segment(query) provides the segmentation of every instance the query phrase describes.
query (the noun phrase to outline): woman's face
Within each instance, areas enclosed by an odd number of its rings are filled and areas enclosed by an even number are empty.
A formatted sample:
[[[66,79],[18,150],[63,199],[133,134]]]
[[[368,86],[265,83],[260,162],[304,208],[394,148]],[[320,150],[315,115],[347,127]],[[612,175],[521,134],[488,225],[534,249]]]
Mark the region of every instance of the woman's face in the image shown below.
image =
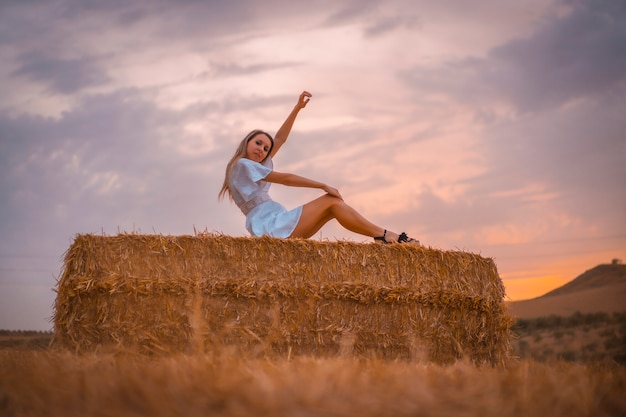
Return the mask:
[[[252,138],[252,139],[248,141],[246,151],[246,157],[249,159],[259,163],[263,161],[266,157],[271,147],[271,141],[264,133],[259,133]]]

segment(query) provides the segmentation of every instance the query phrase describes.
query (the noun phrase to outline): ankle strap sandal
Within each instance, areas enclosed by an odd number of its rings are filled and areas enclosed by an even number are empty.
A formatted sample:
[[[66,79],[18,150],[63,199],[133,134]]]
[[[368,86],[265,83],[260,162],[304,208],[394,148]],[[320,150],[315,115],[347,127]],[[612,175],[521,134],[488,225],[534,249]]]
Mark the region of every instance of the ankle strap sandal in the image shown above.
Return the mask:
[[[382,236],[373,237],[375,241],[379,241],[383,243],[384,244],[389,244],[393,242],[388,242],[386,239],[386,235],[387,231],[388,230],[384,229],[384,232]]]
[[[419,240],[412,238],[411,238],[404,232],[403,232],[399,235],[398,240],[398,242],[401,243],[405,243],[420,244]]]
[[[419,240],[413,239],[415,238],[411,238],[404,232],[402,232],[399,236],[397,240],[398,243],[405,243],[420,244]],[[373,237],[375,241],[379,241],[385,244],[389,244],[394,243],[386,240],[386,235],[387,231],[385,228],[382,236]]]

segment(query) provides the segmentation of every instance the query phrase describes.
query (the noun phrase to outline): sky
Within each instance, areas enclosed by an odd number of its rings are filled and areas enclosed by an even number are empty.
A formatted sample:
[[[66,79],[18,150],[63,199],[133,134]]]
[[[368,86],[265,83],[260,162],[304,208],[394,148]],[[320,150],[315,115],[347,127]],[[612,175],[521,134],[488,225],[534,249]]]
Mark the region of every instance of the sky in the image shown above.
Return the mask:
[[[0,329],[52,330],[54,290],[61,273],[63,255],[78,233],[114,234],[125,232],[184,236],[204,231],[247,237],[244,217],[230,201],[217,201],[226,163],[245,134],[256,128],[275,134],[304,89],[314,96],[299,115],[286,145],[274,159],[275,170],[306,176],[339,188],[345,200],[377,225],[419,238],[424,245],[443,250],[464,250],[494,259],[507,290],[507,301],[540,296],[597,265],[626,257],[626,4],[621,0],[475,0],[470,8],[465,0],[357,0],[265,1],[115,0],[107,1],[0,1]],[[318,197],[321,191],[272,185],[271,196],[290,209]],[[347,232],[333,221],[313,238],[370,242],[369,238]]]

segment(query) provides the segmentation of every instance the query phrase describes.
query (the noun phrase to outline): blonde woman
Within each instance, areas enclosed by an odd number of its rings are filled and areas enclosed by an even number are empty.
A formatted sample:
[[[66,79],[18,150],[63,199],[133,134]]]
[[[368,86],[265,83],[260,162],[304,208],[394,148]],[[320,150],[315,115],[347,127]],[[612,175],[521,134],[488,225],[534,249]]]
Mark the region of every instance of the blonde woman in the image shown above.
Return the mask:
[[[252,131],[242,140],[226,168],[225,177],[219,196],[220,201],[227,194],[237,205],[246,217],[246,228],[253,237],[267,235],[279,238],[310,238],[328,221],[335,219],[345,228],[355,233],[371,237],[377,242],[386,243],[420,243],[416,240],[409,237],[405,233],[397,234],[372,223],[345,202],[337,189],[326,184],[290,173],[277,172],[273,168],[272,159],[286,142],[298,114],[308,103],[312,96],[309,92],[304,91],[300,95],[294,108],[273,138],[266,132],[259,130]],[[287,210],[281,205],[270,198],[268,191],[272,183],[295,187],[317,188],[323,190],[326,194],[292,210]]]

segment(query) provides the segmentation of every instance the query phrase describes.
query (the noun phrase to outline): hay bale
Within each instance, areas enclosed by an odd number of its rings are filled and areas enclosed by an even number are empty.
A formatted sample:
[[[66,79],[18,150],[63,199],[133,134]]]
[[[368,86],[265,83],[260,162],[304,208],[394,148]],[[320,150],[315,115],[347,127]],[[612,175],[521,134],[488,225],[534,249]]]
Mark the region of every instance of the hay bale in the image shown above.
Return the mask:
[[[351,354],[393,358],[421,357],[437,363],[447,363],[464,356],[476,363],[503,364],[509,356],[511,318],[507,316],[504,304],[504,287],[493,261],[474,254],[456,251],[442,251],[410,245],[388,245],[294,239],[240,238],[210,234],[178,236],[123,234],[106,236],[78,235],[66,253],[64,268],[58,284],[54,316],[56,343],[71,349],[88,352],[102,345],[114,345],[146,353],[194,352],[233,346],[241,352],[320,355]]]

